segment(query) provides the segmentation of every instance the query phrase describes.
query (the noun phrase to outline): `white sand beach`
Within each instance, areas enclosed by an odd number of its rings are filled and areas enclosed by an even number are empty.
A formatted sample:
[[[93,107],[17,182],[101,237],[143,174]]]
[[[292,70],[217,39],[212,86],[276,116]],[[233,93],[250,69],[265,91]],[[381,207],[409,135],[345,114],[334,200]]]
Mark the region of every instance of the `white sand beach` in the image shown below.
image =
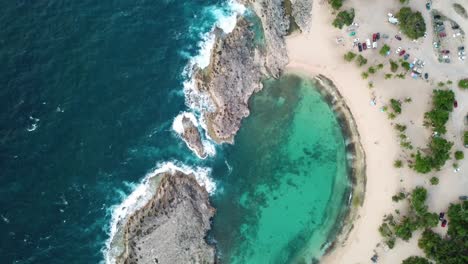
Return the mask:
[[[418,231],[409,242],[398,240],[394,249],[389,250],[384,247],[378,229],[385,214],[393,213],[396,208],[404,209],[404,204],[393,203],[390,197],[400,190],[411,191],[415,186],[422,185],[429,190],[428,203],[430,210],[439,212],[444,210],[461,195],[465,195],[468,188],[468,178],[466,174],[468,163],[464,161],[460,162],[460,171],[455,173],[450,160],[440,172],[420,175],[408,168],[398,169],[392,165],[397,158],[405,161],[410,158],[404,155],[392,123],[401,123],[408,126],[407,135],[415,147],[425,148],[431,132],[423,126],[424,113],[430,109],[432,90],[436,88],[439,81],[453,80],[452,87],[459,105],[452,114],[448,124],[447,138],[454,142],[453,150],[464,150],[461,139],[462,131],[465,127],[464,118],[468,109],[468,92],[456,88],[456,82],[463,77],[468,77],[468,63],[455,60],[450,64],[442,64],[438,62],[432,49],[432,37],[429,14],[425,9],[424,2],[411,1],[411,7],[422,12],[427,21],[428,37],[415,42],[408,40],[398,41],[393,36],[398,33],[398,28],[386,22],[388,12],[396,13],[400,6],[399,1],[365,1],[349,0],[344,5],[357,9],[355,21],[360,25],[355,37],[348,36],[346,30],[339,30],[330,25],[334,17],[327,1],[314,1],[312,12],[312,23],[309,31],[291,36],[287,39],[287,44],[290,61],[286,71],[312,75],[322,74],[333,80],[349,107],[356,121],[366,155],[367,169],[367,181],[365,199],[346,242],[342,245],[337,245],[333,251],[324,257],[323,263],[371,263],[370,259],[375,252],[379,255],[379,263],[399,263],[411,255],[423,255],[417,245]],[[397,60],[399,55],[394,52],[398,46],[403,46],[412,57],[417,57],[426,61],[425,71],[430,74],[429,81],[412,79],[409,75],[404,79],[384,79],[384,73],[390,73],[388,59],[378,54],[379,49],[364,50],[361,54],[369,60],[364,67],[358,67],[355,62],[347,63],[342,56],[349,51],[358,53],[356,48],[352,48],[353,39],[358,37],[363,41],[367,38],[371,38],[374,32],[389,34],[390,38],[381,40],[379,45],[388,44],[392,50],[391,59]],[[404,104],[403,113],[394,120],[390,120],[381,109],[392,98],[403,100],[408,97],[412,99],[412,103]],[[434,1],[433,6],[454,19],[468,33],[468,23],[457,17],[446,2],[453,1]],[[360,75],[369,67],[383,62],[384,68],[365,80]],[[437,174],[441,182],[433,187],[429,183],[429,179]],[[339,44],[335,40],[343,36],[343,42]],[[376,105],[371,104],[371,99],[375,99]],[[374,87],[369,89],[370,80]],[[441,227],[436,231],[445,232]]]

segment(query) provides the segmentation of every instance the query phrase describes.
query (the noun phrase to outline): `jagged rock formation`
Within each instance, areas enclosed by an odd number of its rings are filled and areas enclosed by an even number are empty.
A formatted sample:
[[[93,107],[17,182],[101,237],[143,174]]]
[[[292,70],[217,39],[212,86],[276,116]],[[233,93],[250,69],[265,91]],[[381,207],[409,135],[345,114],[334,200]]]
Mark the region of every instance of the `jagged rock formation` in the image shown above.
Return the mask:
[[[204,241],[205,234],[210,228],[210,218],[214,215],[215,209],[210,205],[207,191],[199,185],[193,175],[186,175],[181,172],[177,171],[173,173],[164,173],[159,183],[155,196],[142,208],[129,217],[124,228],[124,251],[115,263],[127,264],[138,263],[158,263],[162,264],[181,263],[215,263],[215,249]]]
[[[194,150],[199,157],[202,158],[206,158],[207,154],[202,142],[200,132],[191,119],[185,116],[182,118],[183,132],[181,135],[184,140],[190,149]]]
[[[307,32],[309,29],[311,19],[311,15],[313,3],[313,0],[290,0],[292,4],[292,15],[294,18],[295,23],[296,23],[302,32]]]
[[[257,47],[254,43],[254,34],[248,21],[240,17],[235,28],[230,34],[223,34],[219,29],[216,33],[216,41],[212,51],[210,65],[205,70],[199,70],[195,75],[197,89],[202,93],[209,95],[214,106],[214,110],[205,112],[208,134],[217,142],[232,142],[235,135],[239,129],[242,119],[249,116],[248,101],[252,94],[262,89],[261,80],[268,77],[278,77],[288,62],[287,52],[285,46],[285,36],[289,33],[290,19],[290,14],[286,14],[284,0],[242,0],[243,4],[250,7],[261,20],[265,44],[261,47]],[[312,7],[312,0],[296,0],[291,2],[293,19],[302,30],[306,30],[310,21],[310,14]]]

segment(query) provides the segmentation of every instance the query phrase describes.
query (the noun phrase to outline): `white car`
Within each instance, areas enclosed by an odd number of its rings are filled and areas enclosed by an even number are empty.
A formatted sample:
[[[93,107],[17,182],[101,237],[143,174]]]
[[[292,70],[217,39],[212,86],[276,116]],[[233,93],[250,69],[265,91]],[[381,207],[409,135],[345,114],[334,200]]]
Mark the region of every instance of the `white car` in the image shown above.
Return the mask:
[[[403,47],[398,47],[398,48],[395,53],[398,54],[401,52],[402,48]]]
[[[369,49],[371,47],[371,43],[370,39],[366,39],[366,44]]]
[[[378,45],[377,42],[373,42],[372,44],[372,48],[375,49],[379,46]]]

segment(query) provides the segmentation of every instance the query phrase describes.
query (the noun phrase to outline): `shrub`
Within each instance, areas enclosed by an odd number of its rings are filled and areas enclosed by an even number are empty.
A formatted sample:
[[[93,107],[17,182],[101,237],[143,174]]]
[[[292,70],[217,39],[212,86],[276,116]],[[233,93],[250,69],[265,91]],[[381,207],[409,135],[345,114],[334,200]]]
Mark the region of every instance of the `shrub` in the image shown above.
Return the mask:
[[[410,64],[407,62],[405,61],[401,63],[401,66],[407,71],[411,70],[410,69]]]
[[[412,39],[416,39],[424,36],[424,34],[426,31],[426,25],[424,19],[422,15],[419,11],[414,13],[409,7],[404,7],[395,15],[399,20],[400,24],[400,28],[403,33]]]
[[[392,201],[397,202],[398,202],[406,198],[406,194],[404,192],[400,192],[397,194],[392,196]]]
[[[458,84],[459,88],[466,89],[468,89],[468,78],[464,79],[463,79],[458,82]]]
[[[465,147],[468,146],[468,131],[465,131],[464,134],[464,145]]]
[[[349,62],[351,62],[357,55],[354,53],[350,51],[344,55],[344,59]]]
[[[395,235],[405,241],[408,241],[412,236],[412,232],[416,230],[417,230],[417,225],[413,222],[408,217],[404,217],[402,222],[396,225],[395,228]]]
[[[367,59],[361,55],[358,55],[356,61],[356,62],[358,66],[362,66],[366,64],[367,64]]]
[[[395,124],[395,129],[399,131],[400,132],[404,132],[406,129],[407,128],[406,125],[399,124]]]
[[[453,111],[454,104],[455,98],[453,91],[449,90],[434,90],[432,99],[433,103],[433,109],[425,114],[425,118],[428,120],[434,131],[440,134],[445,134],[446,130],[445,125],[448,121],[450,112]]]
[[[456,151],[454,155],[456,160],[460,160],[464,159],[464,152],[462,151]]]
[[[425,258],[417,256],[412,256],[408,258],[404,260],[403,260],[402,264],[431,264],[431,262],[430,262]]]
[[[348,26],[352,24],[355,16],[354,9],[349,9],[351,10],[340,11],[337,15],[335,19],[332,24],[337,28],[342,29],[344,25],[347,25]]]
[[[395,160],[394,165],[395,168],[402,168],[403,166],[403,162],[400,160]]]
[[[388,73],[386,74],[385,75],[385,79],[389,79],[392,78],[393,75],[389,73]]]
[[[437,185],[439,183],[439,179],[436,177],[432,177],[430,180],[430,184],[433,185]]]
[[[424,156],[423,157],[419,151],[418,151],[416,155],[415,162],[414,161],[413,169],[418,172],[421,173],[425,174],[430,172],[432,169],[432,165],[430,157]]]
[[[379,55],[386,56],[389,51],[390,51],[390,47],[386,44],[384,44],[384,46],[380,49],[379,53],[381,54]]]
[[[450,159],[450,152],[453,145],[453,143],[446,140],[446,139],[438,137],[434,137],[436,138],[433,138],[429,146],[432,153],[431,161],[432,165],[431,163],[432,168],[439,170],[441,169],[441,167],[445,165],[446,161]]]
[[[425,203],[427,196],[427,190],[420,186],[414,189],[411,195],[411,205],[417,214],[423,214],[428,211],[427,210],[427,206],[425,204]]]
[[[330,5],[331,5],[333,9],[337,10],[341,8],[343,4],[343,2],[342,4],[343,0],[330,0],[328,1]]]
[[[367,79],[369,75],[367,72],[362,72],[361,76],[363,79]]]
[[[395,61],[391,60],[390,61],[391,71],[395,73],[398,69],[399,66],[398,65]]]
[[[401,102],[397,100],[392,98],[390,101],[391,106],[394,112],[398,114],[401,114],[402,111],[401,106]]]
[[[371,74],[375,74],[376,73],[376,69],[375,68],[371,66],[371,67],[368,68],[368,72]]]
[[[379,69],[379,70],[383,68],[385,66],[381,63],[377,65],[377,69]]]

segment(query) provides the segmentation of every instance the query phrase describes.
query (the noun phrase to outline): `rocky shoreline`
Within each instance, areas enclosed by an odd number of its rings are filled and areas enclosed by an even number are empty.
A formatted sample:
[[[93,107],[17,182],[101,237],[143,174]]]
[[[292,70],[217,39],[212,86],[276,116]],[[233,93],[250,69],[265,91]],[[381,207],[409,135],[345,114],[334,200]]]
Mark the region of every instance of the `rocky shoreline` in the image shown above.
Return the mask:
[[[154,177],[161,177],[155,195],[144,206],[128,217],[123,227],[123,253],[117,258],[116,263],[208,263],[215,263],[215,248],[207,244],[204,238],[206,233],[210,228],[210,220],[216,210],[209,204],[209,196],[206,190],[198,184],[193,174],[185,174],[179,171],[171,172],[164,172]]]
[[[292,11],[287,14],[283,0],[272,0],[250,1],[246,0],[242,3],[251,9],[261,21],[264,39],[264,44],[260,47],[254,44],[255,33],[252,28],[252,24],[243,17],[239,17],[236,26],[232,32],[225,34],[220,30],[215,30],[216,40],[212,52],[209,66],[204,69],[198,69],[194,75],[197,92],[209,97],[215,110],[203,112],[207,125],[208,135],[215,141],[219,143],[233,143],[234,137],[239,129],[243,119],[249,115],[248,101],[252,95],[262,89],[262,80],[269,77],[278,78],[288,62],[288,58],[285,43],[285,38],[290,28],[290,16],[294,16],[294,21],[302,28],[306,29],[310,20],[310,13],[312,4],[312,0],[295,0],[292,4]],[[308,6],[311,8],[302,8]]]
[[[343,133],[346,139],[346,151],[350,156],[348,159],[348,175],[352,184],[348,201],[348,205],[337,220],[337,229],[334,233],[330,235],[328,243],[331,243],[326,249],[325,254],[329,254],[336,246],[342,245],[346,242],[350,232],[354,227],[354,221],[358,216],[358,209],[363,205],[366,185],[366,156],[360,140],[360,136],[355,119],[352,114],[343,97],[333,82],[324,75],[319,74],[313,79],[316,84],[317,88],[324,98],[332,107],[338,120]]]

